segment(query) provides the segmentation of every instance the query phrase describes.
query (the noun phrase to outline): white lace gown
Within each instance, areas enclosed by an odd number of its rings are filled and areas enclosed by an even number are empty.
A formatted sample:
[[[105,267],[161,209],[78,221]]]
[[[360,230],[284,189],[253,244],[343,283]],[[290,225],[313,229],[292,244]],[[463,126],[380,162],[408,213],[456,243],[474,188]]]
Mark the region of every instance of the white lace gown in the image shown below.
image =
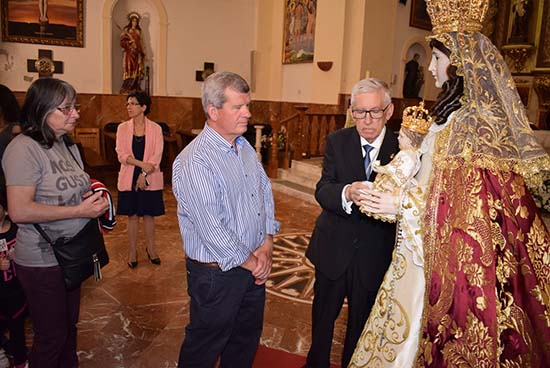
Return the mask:
[[[444,126],[433,125],[423,143],[421,150],[423,154],[421,168],[415,179],[409,181],[403,192],[401,203],[401,217],[398,222],[398,234],[392,260],[377,295],[376,300],[357,345],[349,367],[386,367],[405,368],[412,367],[417,353],[424,298],[425,284],[423,265],[424,265],[421,231],[422,214],[425,204],[425,194],[431,168],[431,157],[435,136]]]

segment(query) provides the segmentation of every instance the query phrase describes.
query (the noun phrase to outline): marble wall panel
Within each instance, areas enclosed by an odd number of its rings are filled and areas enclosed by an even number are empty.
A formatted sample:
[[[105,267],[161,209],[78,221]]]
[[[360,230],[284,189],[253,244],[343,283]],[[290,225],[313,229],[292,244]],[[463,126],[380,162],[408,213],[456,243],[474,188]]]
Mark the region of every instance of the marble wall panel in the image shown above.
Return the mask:
[[[192,125],[193,100],[197,100],[194,98],[170,97],[163,96],[165,97],[158,96],[160,97],[153,97],[153,101],[151,111],[149,118],[155,121],[162,122],[166,122],[170,127],[172,133],[178,130],[193,126]]]
[[[167,122],[173,131],[180,130],[188,130],[202,128],[205,121],[205,117],[200,98],[161,96],[153,96],[150,116],[151,120]],[[128,119],[125,106],[126,95],[88,94],[80,93],[77,100],[81,104],[80,127],[96,127],[101,128],[109,122],[123,121]],[[296,113],[295,106],[308,106],[307,112],[314,113],[338,113],[342,112],[339,105],[314,104],[310,103],[298,103],[260,100],[255,100],[251,103],[252,123],[269,123],[272,113],[276,114],[279,119],[284,119]],[[25,96],[25,92],[15,92],[16,97],[22,106]]]

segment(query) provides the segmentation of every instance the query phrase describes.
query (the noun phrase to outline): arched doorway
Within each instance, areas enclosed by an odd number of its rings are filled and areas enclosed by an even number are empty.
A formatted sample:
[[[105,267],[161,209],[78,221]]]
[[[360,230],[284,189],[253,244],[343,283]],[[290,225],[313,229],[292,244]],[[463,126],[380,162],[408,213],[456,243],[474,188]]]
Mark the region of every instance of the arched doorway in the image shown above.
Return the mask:
[[[431,99],[438,94],[436,92],[434,96],[435,87],[433,87],[434,83],[433,78],[429,72],[428,68],[431,58],[431,50],[423,37],[416,36],[409,39],[403,46],[400,59],[401,63],[399,71],[399,79],[397,82],[397,88],[399,95],[403,96],[403,87],[405,76],[405,64],[412,59],[415,53],[419,55],[418,62],[421,69],[421,73],[423,74],[423,82],[418,91],[418,97],[426,99]]]

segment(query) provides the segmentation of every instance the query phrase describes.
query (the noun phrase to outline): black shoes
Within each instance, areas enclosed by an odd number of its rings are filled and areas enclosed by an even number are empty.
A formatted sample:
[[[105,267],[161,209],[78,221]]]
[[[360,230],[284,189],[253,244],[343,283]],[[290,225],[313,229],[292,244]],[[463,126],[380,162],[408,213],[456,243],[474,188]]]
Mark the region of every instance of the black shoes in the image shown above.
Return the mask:
[[[161,265],[161,261],[159,257],[153,258],[151,258],[149,254],[147,248],[146,250],[147,256],[150,262],[155,265]]]
[[[151,258],[147,249],[146,248],[146,253],[149,260],[152,264],[157,265],[161,265],[161,261],[159,257],[153,258]],[[131,269],[135,269],[137,267],[138,263],[137,259],[136,261],[130,261],[127,263],[129,268]]]

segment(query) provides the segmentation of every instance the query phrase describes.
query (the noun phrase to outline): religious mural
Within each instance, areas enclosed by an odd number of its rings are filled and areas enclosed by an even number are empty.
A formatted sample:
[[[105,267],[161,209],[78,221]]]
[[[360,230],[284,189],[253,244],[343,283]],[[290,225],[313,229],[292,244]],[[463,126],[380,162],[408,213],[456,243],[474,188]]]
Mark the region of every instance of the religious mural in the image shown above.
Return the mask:
[[[314,54],[314,43],[317,0],[286,0],[284,20],[283,43],[283,64],[312,62]]]

